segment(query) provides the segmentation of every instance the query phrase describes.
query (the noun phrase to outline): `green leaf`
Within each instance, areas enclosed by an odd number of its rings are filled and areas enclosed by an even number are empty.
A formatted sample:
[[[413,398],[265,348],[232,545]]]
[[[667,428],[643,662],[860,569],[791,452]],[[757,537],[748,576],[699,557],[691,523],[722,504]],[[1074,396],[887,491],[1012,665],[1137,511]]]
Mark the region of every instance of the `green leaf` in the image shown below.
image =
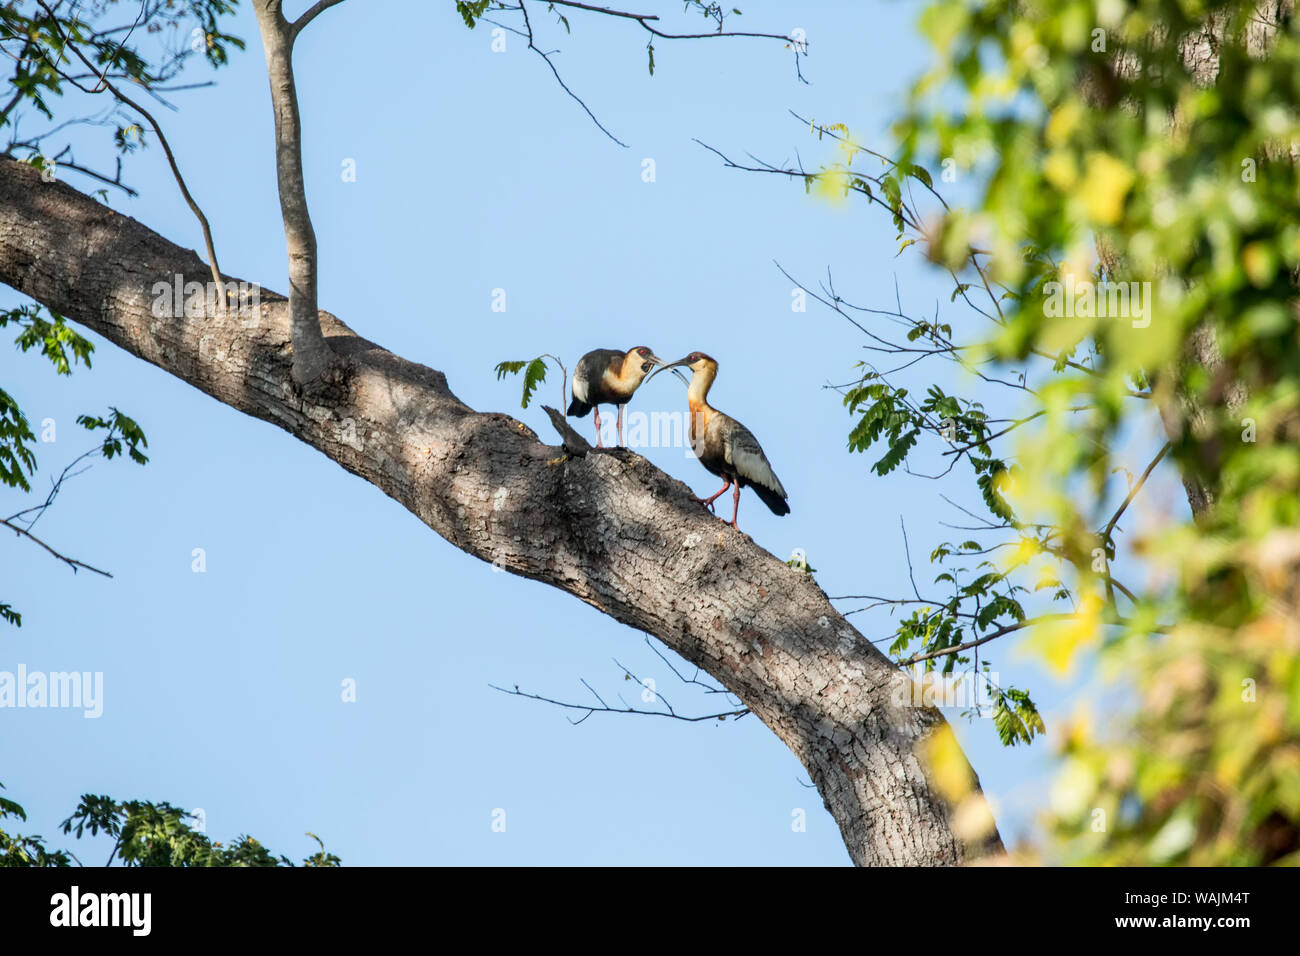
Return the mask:
[[[486,12],[491,0],[456,0],[456,9],[461,15],[467,27],[473,29],[476,25],[477,20]]]
[[[495,367],[498,381],[502,379],[508,374],[516,374],[523,369],[529,364],[528,360],[522,360],[520,361],[505,361],[498,363]]]
[[[106,429],[108,433],[101,442],[101,452],[107,460],[123,453],[125,444],[125,450],[129,457],[138,464],[146,464],[149,460],[139,449],[147,446],[147,438],[135,420],[116,409],[111,407],[109,416],[105,418],[87,415],[79,415],[75,420],[89,431]]]
[[[878,475],[883,476],[891,472],[903,462],[911,448],[915,445],[919,431],[913,428],[891,444],[887,453],[873,465],[873,469]]]
[[[999,693],[995,703],[993,717],[995,729],[1004,746],[1014,746],[1020,743],[1030,744],[1035,735],[1045,734],[1045,725],[1035,705],[1026,692],[1013,688],[1009,688],[1004,692]]]
[[[531,360],[513,361],[503,361],[494,367],[499,381],[509,374],[517,374],[523,370],[524,377],[521,407],[527,408],[537,387],[544,382],[547,372],[547,364],[544,356],[540,356]]]
[[[27,442],[34,442],[36,438],[18,405],[7,393],[0,389],[0,483],[26,491],[32,490],[26,477],[34,472],[36,465],[35,455],[28,446]]]
[[[0,817],[8,815],[15,816],[24,821],[27,819],[25,811],[22,806],[15,802],[4,797],[0,796]],[[0,782],[0,789],[5,786]]]
[[[525,372],[521,407],[527,408],[536,389],[545,379],[547,371],[546,361],[539,357],[530,362]]]

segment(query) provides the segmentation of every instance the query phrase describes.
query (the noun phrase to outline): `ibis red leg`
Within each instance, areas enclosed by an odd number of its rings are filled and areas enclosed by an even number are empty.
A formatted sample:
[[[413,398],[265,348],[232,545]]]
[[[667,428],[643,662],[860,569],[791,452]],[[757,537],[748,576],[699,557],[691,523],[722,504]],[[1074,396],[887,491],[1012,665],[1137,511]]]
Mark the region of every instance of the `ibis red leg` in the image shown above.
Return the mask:
[[[733,517],[731,525],[734,529],[738,530],[737,520],[739,503],[741,491],[741,487],[738,481],[735,483],[734,498]]]
[[[624,430],[624,419],[625,405],[619,405],[617,409],[617,417],[616,424],[618,436],[618,442],[619,446],[625,447]]]
[[[711,510],[714,510],[713,502],[722,495],[730,488],[732,483],[728,478],[726,483],[718,492],[706,499],[697,499],[698,502]],[[736,489],[739,490],[738,484]]]
[[[593,406],[596,434],[596,447],[599,448],[603,447],[601,440],[601,428],[599,411],[598,406]]]

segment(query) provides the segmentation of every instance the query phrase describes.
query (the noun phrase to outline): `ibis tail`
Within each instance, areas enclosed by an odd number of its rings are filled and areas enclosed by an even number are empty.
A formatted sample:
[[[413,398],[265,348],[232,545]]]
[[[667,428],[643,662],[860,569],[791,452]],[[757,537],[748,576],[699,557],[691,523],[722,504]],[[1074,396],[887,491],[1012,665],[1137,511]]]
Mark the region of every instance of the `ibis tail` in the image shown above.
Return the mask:
[[[756,483],[748,483],[748,487],[752,489],[776,516],[783,516],[789,514],[791,510],[786,499],[776,492]]]

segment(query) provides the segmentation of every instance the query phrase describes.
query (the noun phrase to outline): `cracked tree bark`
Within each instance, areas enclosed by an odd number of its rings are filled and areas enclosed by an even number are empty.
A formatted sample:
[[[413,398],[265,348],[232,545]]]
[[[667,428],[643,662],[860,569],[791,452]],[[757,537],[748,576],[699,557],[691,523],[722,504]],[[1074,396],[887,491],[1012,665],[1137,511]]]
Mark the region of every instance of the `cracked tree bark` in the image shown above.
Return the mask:
[[[275,424],[387,493],[456,547],[516,573],[562,589],[626,625],[649,632],[727,687],[790,747],[810,773],[856,864],[955,864],[1001,847],[995,835],[981,847],[966,847],[954,833],[947,808],[914,751],[920,739],[944,721],[938,711],[905,703],[910,680],[836,611],[812,578],[793,569],[697,506],[689,489],[636,454],[595,453],[550,466],[558,454],[522,423],[504,414],[474,412],[451,393],[443,373],[403,359],[364,339],[325,312],[321,320],[331,359],[326,375],[304,387],[293,380],[290,308],[284,297],[264,290],[252,314],[229,309],[188,318],[157,307],[154,286],[179,274],[187,281],[206,282],[210,273],[198,256],[62,183],[43,183],[35,168],[0,158],[0,280],[237,410]]]

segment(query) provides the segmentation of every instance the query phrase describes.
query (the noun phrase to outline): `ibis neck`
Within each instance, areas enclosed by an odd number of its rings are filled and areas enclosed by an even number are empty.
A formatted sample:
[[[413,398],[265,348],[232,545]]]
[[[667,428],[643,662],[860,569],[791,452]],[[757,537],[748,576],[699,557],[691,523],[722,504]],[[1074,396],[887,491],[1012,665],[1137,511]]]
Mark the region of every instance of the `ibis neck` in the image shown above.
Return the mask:
[[[716,369],[710,368],[704,368],[694,372],[688,390],[688,404],[693,411],[706,410],[713,411],[706,399],[716,375]]]

